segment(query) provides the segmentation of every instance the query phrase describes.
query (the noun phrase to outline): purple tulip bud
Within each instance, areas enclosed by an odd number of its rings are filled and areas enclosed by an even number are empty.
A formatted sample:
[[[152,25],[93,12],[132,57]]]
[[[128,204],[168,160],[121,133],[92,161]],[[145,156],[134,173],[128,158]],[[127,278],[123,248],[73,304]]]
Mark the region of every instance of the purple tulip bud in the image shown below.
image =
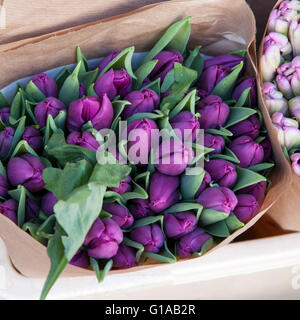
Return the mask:
[[[270,115],[271,115],[276,112],[281,112],[284,114],[287,112],[288,108],[288,103],[281,92],[277,90],[276,86],[272,83],[271,82],[267,82],[265,83],[264,84],[264,92],[266,105]]]
[[[43,197],[41,203],[41,210],[48,216],[54,214],[54,206],[58,200],[55,195],[51,192],[47,192]]]
[[[46,74],[44,73],[42,73],[37,75],[32,78],[32,81],[36,86],[44,95],[46,97],[57,97],[58,91],[56,83],[53,79]]]
[[[102,59],[98,66],[99,74],[100,74],[109,63],[121,53],[121,51],[112,51],[106,58]]]
[[[300,53],[300,27],[298,19],[296,20],[291,21],[289,28],[289,38],[292,46],[293,52],[293,56],[298,56]]]
[[[69,262],[69,264],[79,267],[84,268],[88,268],[90,264],[89,259],[87,252],[81,249],[79,249],[72,259]]]
[[[197,93],[197,94],[200,99],[201,100],[202,100],[208,96],[209,96],[208,92],[202,89],[199,89]]]
[[[229,128],[229,129],[233,134],[234,137],[238,137],[241,136],[246,135],[252,138],[252,139],[256,139],[259,135],[260,131],[260,122],[259,117],[255,114],[248,118],[236,124]]]
[[[290,43],[288,39],[285,35],[279,33],[273,32],[271,32],[266,36],[264,41],[264,45],[269,46],[277,46],[279,49],[282,56],[286,56],[292,53],[292,48]]]
[[[246,77],[248,78],[245,78],[238,84],[233,92],[232,97],[234,99],[237,101],[238,101],[243,92],[247,89],[250,88],[250,96],[251,106],[253,107],[256,105],[257,101],[257,95],[256,82],[255,78],[251,77]]]
[[[177,252],[180,258],[186,258],[190,257],[193,253],[200,252],[202,247],[208,240],[212,238],[209,234],[206,233],[203,229],[197,228],[192,232],[182,237],[177,244]]]
[[[111,102],[105,93],[102,97],[98,97],[90,96],[72,102],[69,107],[68,112],[67,122],[67,126],[70,132],[76,131],[80,131],[82,126],[89,121],[91,121],[94,128],[98,130],[106,128],[110,128],[111,124],[113,120],[114,113],[113,108]]]
[[[68,136],[66,140],[67,144],[77,145],[78,146],[88,149],[92,150],[97,151],[100,146],[99,142],[96,139],[91,132],[87,131],[83,132],[72,131]]]
[[[34,110],[34,114],[37,122],[40,127],[45,127],[47,122],[48,115],[50,115],[54,118],[58,115],[60,111],[66,109],[66,106],[59,100],[53,97],[48,97],[43,101],[39,102],[36,106]]]
[[[40,201],[27,197],[26,200],[25,213],[26,221],[28,221],[35,218],[38,218],[40,210]]]
[[[208,129],[212,128],[212,129],[223,126],[226,122],[227,118],[229,114],[229,108],[227,104],[223,103],[221,98],[216,96],[210,95],[197,103],[196,108],[197,106],[197,111],[201,116],[199,119],[201,129]]]
[[[155,152],[154,155],[154,161],[156,169],[161,173],[168,175],[175,176],[181,174],[192,161],[194,157],[194,153],[192,148],[175,139],[167,139],[162,141],[162,142]]]
[[[202,192],[203,191],[207,188],[210,183],[211,183],[212,179],[209,173],[207,172],[205,172],[203,179],[200,186],[195,194],[195,198],[198,198],[199,196]]]
[[[242,62],[244,62],[245,65],[245,60],[244,58],[237,55],[229,54],[225,55],[223,55],[208,59],[204,61],[204,69],[206,69],[212,66],[215,66],[220,65],[230,69],[238,65]]]
[[[239,194],[238,196],[237,194],[238,203],[234,210],[234,213],[239,220],[244,223],[246,223],[250,221],[259,211],[259,205],[255,197],[249,194]]]
[[[123,112],[122,113],[122,117],[125,121],[127,119],[134,114],[139,113],[150,113],[157,109],[159,105],[160,101],[159,97],[156,92],[150,89],[145,89],[142,91],[133,91],[127,94],[124,98],[124,100],[128,101],[132,104],[126,105]]]
[[[131,182],[132,180],[130,176],[129,175],[126,179],[120,182],[119,187],[115,188],[109,188],[109,190],[117,193],[121,195],[122,194],[132,191],[132,187]]]
[[[131,78],[125,69],[115,70],[111,69],[105,73],[100,77],[98,79],[95,83],[94,88],[95,91],[98,96],[102,96],[103,94],[107,94],[108,98],[111,100],[115,98],[118,94],[123,99],[131,90],[132,80]]]
[[[123,240],[123,234],[119,226],[115,221],[110,218],[105,218],[103,219],[97,218],[87,235],[85,239],[84,244],[87,248],[88,256],[98,259],[109,259],[116,255],[120,244]]]
[[[0,204],[0,214],[2,214],[11,220],[16,224],[17,224],[17,217],[18,205],[16,201],[12,199],[10,199],[1,203]]]
[[[191,142],[195,140],[197,135],[200,128],[200,123],[192,113],[188,111],[182,111],[170,119],[170,123],[173,129],[178,130],[180,130],[181,134],[182,141],[189,141]]]
[[[133,199],[128,202],[128,206],[127,204],[129,210],[136,220],[137,219],[143,218],[149,216],[153,216],[154,214],[150,207],[150,205],[147,199]]]
[[[142,226],[135,229],[131,231],[130,236],[131,239],[143,245],[146,252],[150,252],[157,253],[159,252],[164,243],[164,236],[160,227],[157,223],[154,223],[154,224]]]
[[[267,183],[266,181],[262,181],[247,187],[239,190],[237,193],[240,194],[248,194],[253,196],[257,201],[260,207],[262,205],[264,200],[266,191]]]
[[[265,138],[260,144],[262,147],[264,151],[264,155],[263,162],[268,162],[271,156],[272,152],[272,146],[270,140],[267,138]]]
[[[131,247],[121,244],[117,253],[113,258],[113,267],[116,268],[122,269],[129,268],[133,267],[137,265],[136,258],[136,254],[135,250]]]
[[[8,154],[10,150],[12,143],[15,131],[14,129],[10,127],[5,127],[0,133],[0,158],[5,158]]]
[[[11,185],[14,186],[23,185],[28,191],[33,192],[38,192],[44,188],[44,183],[42,177],[42,173],[45,167],[39,158],[27,153],[17,157],[11,158],[8,163],[7,170],[8,179]]]
[[[37,152],[41,151],[41,150],[43,146],[43,138],[39,130],[34,127],[30,126],[28,127],[26,127],[23,134],[23,140],[27,141],[27,142],[32,149]]]
[[[221,65],[213,65],[204,70],[197,82],[197,86],[198,88],[203,90],[209,94],[211,94],[216,85],[228,75],[230,74],[231,70],[231,69],[225,66]]]
[[[220,136],[216,136],[206,133],[204,135],[204,146],[208,148],[212,148],[215,150],[208,153],[211,155],[216,154],[220,154],[222,153],[225,146],[225,142],[223,138]]]
[[[225,187],[212,187],[205,189],[200,195],[197,200],[197,202],[201,204],[206,209],[210,209],[230,214],[231,211],[233,211],[237,204],[237,199],[234,193],[229,189]]]
[[[240,161],[239,166],[242,168],[247,168],[256,164],[258,164],[262,162],[264,158],[264,151],[261,145],[260,145],[251,139],[251,137],[247,136],[242,136],[237,138],[230,143],[230,148]]]
[[[168,238],[175,238],[175,239],[187,234],[195,230],[197,226],[197,221],[196,217],[193,213],[193,211],[187,211],[183,212],[173,213],[168,214],[164,214],[164,227],[165,233]]]
[[[154,130],[158,131],[158,127],[154,121],[150,119],[138,119],[133,121],[128,125],[127,130],[127,134],[129,142],[127,147],[129,160],[136,164],[148,164],[148,159],[149,153],[151,149],[151,135]]]
[[[300,97],[298,96],[294,98],[290,100],[289,100],[288,104],[291,115],[295,117],[298,121],[299,123],[300,119]]]
[[[268,32],[275,32],[283,34],[287,36],[289,27],[289,23],[285,18],[280,11],[280,10],[275,9],[271,11],[269,18]]]
[[[156,172],[150,177],[149,190],[149,205],[152,211],[156,213],[161,212],[177,202],[179,198],[179,193],[178,189],[180,181],[178,176],[170,176],[157,172]]]
[[[5,198],[6,196],[7,198],[8,194],[9,185],[6,178],[1,174],[0,175],[0,196]]]
[[[292,166],[292,167],[295,173],[299,176],[300,176],[300,153],[295,153],[291,156]]]
[[[10,116],[10,108],[6,107],[5,108],[1,108],[0,111],[0,117],[1,121],[5,124],[9,118]]]
[[[221,186],[224,187],[231,187],[236,183],[237,179],[237,173],[235,167],[231,162],[221,159],[214,159],[207,162],[205,164],[205,170],[210,174],[211,178]]]
[[[84,96],[86,96],[87,92],[86,87],[81,83],[79,83],[79,93],[78,98],[80,99]]]
[[[173,50],[164,50],[166,51],[162,51],[155,56],[152,60],[158,60],[154,68],[150,74],[149,78],[153,81],[154,80],[160,78],[162,83],[164,79],[168,72],[174,68],[174,64],[177,63],[183,63],[183,58],[179,51]]]
[[[129,227],[133,224],[134,220],[133,216],[131,214],[127,209],[119,204],[115,203],[103,203],[102,209],[111,214],[112,215],[111,219],[113,219],[121,228],[125,229]]]

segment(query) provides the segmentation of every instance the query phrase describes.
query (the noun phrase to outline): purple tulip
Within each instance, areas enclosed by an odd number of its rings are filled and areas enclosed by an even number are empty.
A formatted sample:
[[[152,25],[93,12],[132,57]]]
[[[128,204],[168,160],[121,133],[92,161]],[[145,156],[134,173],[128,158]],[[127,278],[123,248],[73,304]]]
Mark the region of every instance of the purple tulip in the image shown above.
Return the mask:
[[[158,132],[158,127],[154,121],[150,119],[138,119],[133,121],[128,125],[127,130],[127,134],[129,142],[127,147],[129,160],[136,164],[148,164],[148,159],[149,153],[151,149],[151,136],[152,132]]]
[[[122,113],[122,117],[125,121],[127,119],[134,114],[139,113],[151,113],[158,108],[160,101],[160,99],[156,92],[150,89],[145,89],[142,91],[133,91],[127,94],[124,98],[124,100],[128,101],[132,104],[126,105],[123,112]]]
[[[205,170],[210,174],[211,178],[221,186],[224,187],[231,187],[236,183],[237,179],[237,173],[235,167],[231,162],[221,159],[214,159],[207,162],[205,164]]]
[[[196,217],[193,213],[193,211],[187,211],[183,212],[173,213],[168,214],[164,214],[164,227],[165,233],[168,238],[175,238],[175,239],[187,234],[195,230],[197,226],[197,221]]]
[[[81,83],[79,83],[79,93],[78,98],[80,99],[84,96],[86,96],[87,92],[86,87]]]
[[[168,72],[174,68],[174,64],[177,63],[183,63],[183,58],[179,51],[173,50],[164,50],[166,51],[162,51],[155,56],[152,60],[158,60],[154,68],[150,74],[149,78],[153,81],[154,80],[160,78],[162,83]]]
[[[109,259],[116,255],[120,244],[123,240],[123,234],[120,228],[116,222],[110,218],[105,218],[103,219],[97,218],[87,235],[85,239],[84,244],[87,248],[88,256],[98,259]]]
[[[290,41],[293,51],[293,56],[298,56],[300,53],[300,31],[299,18],[296,20],[291,21],[289,28],[289,37]]]
[[[2,214],[11,220],[16,224],[17,224],[17,219],[18,204],[15,200],[11,199],[8,200],[1,203],[0,204],[0,214]]]
[[[208,96],[209,95],[208,92],[204,91],[206,90],[200,89],[197,91],[197,94],[200,99],[201,100],[202,100]]]
[[[46,97],[57,97],[58,91],[58,89],[55,81],[45,73],[42,73],[37,75],[32,78],[32,81],[36,86],[44,95]]]
[[[42,173],[45,167],[39,158],[27,153],[22,155],[18,157],[11,158],[8,163],[7,170],[8,179],[11,185],[14,186],[23,185],[28,191],[33,192],[38,192],[44,188],[44,183],[42,177]]]
[[[282,64],[278,69],[277,67],[277,72],[276,81],[279,89],[287,99],[291,99],[292,97],[300,95],[300,56],[296,56],[291,62],[289,62]]]
[[[111,100],[115,98],[119,94],[122,99],[131,91],[132,79],[124,68],[119,70],[115,70],[111,69],[105,73],[100,77],[98,79],[95,83],[94,88],[95,91],[98,96],[102,96],[103,94],[107,94],[108,98]]]
[[[154,161],[156,169],[161,173],[168,175],[175,176],[179,175],[179,174],[183,173],[186,168],[192,161],[194,157],[194,153],[192,148],[175,139],[167,139],[162,141],[162,142],[155,152],[154,155]]]
[[[257,115],[255,114],[253,115],[252,115],[248,118],[230,127],[229,129],[233,134],[234,137],[237,137],[245,135],[251,137],[252,139],[256,139],[259,135],[260,131],[260,121]]]
[[[54,206],[58,200],[55,195],[51,192],[47,192],[43,197],[41,203],[41,210],[48,216],[54,214]]]
[[[267,186],[267,182],[266,181],[262,181],[257,183],[239,190],[237,193],[240,194],[248,194],[253,196],[257,201],[260,207],[262,205],[264,200]]]
[[[68,136],[66,140],[67,144],[77,145],[78,146],[88,149],[96,151],[99,149],[100,145],[98,141],[96,139],[91,132],[87,131],[83,132],[72,131]]]
[[[121,228],[125,229],[129,227],[133,224],[134,220],[133,216],[131,214],[128,210],[128,209],[124,207],[117,203],[103,203],[102,209],[111,214],[112,215],[111,219],[113,219]]]
[[[10,116],[10,108],[6,107],[2,108],[0,110],[0,117],[1,121],[5,124],[9,118]]]
[[[178,176],[170,176],[157,172],[156,172],[150,177],[149,190],[149,204],[150,208],[153,212],[157,213],[161,212],[177,202],[179,199],[179,193],[178,189],[180,181]]]
[[[147,199],[133,199],[128,202],[128,206],[127,204],[129,210],[136,220],[137,219],[143,218],[149,216],[153,216],[154,214]]]
[[[99,74],[103,71],[108,64],[122,52],[120,51],[112,51],[107,57],[102,60],[101,61],[98,66]]]
[[[200,123],[192,113],[188,111],[182,111],[170,119],[170,123],[173,129],[176,130],[180,130],[181,134],[181,137],[182,141],[187,141],[191,142],[195,140],[197,136],[198,132],[200,128]]]
[[[137,265],[136,258],[136,250],[131,247],[121,244],[119,247],[117,254],[113,257],[113,267],[116,268],[122,269],[129,268],[133,267]]]
[[[220,65],[228,68],[231,69],[236,66],[240,64],[242,62],[244,62],[245,65],[245,59],[237,55],[231,54],[226,54],[228,55],[223,55],[211,58],[204,61],[204,69],[206,69],[212,66],[216,66]]]
[[[263,162],[268,162],[271,156],[272,152],[272,146],[270,140],[267,138],[265,138],[260,144],[262,147],[264,151],[264,155]]]
[[[253,107],[256,105],[257,101],[257,95],[256,82],[255,78],[251,77],[246,77],[248,78],[245,78],[238,84],[233,92],[232,97],[234,99],[237,101],[238,101],[243,92],[247,89],[250,88],[250,96],[251,106]]]
[[[0,197],[2,197],[6,198],[8,195],[9,184],[8,183],[6,178],[1,174],[0,175]]]
[[[287,36],[289,27],[289,22],[284,15],[282,15],[281,11],[277,9],[273,9],[275,10],[272,10],[269,17],[268,32],[275,32],[283,34]]]
[[[214,89],[218,83],[222,81],[225,77],[231,73],[231,68],[221,65],[214,65],[205,69],[201,75],[197,82],[197,85],[198,89],[202,89],[203,90],[209,94],[211,94]]]
[[[200,186],[195,194],[195,198],[198,198],[199,196],[202,192],[203,191],[208,187],[212,180],[212,179],[209,173],[207,172],[205,172],[203,179]]]
[[[263,86],[264,86],[264,92],[266,105],[270,115],[271,115],[276,112],[281,112],[285,115],[288,109],[288,103],[281,92],[277,90],[277,88],[273,83],[269,82],[265,82]]]
[[[288,104],[289,108],[289,110],[292,116],[293,116],[297,119],[298,123],[300,119],[300,97],[298,96],[294,98],[290,100],[289,100]]]
[[[201,129],[208,129],[212,128],[212,129],[223,126],[226,122],[227,118],[229,114],[229,108],[227,104],[223,103],[221,98],[216,96],[210,95],[197,103],[196,108],[197,106],[197,111],[201,116],[199,119]]]
[[[129,175],[126,179],[120,182],[119,187],[115,188],[113,187],[109,188],[109,190],[117,193],[121,195],[122,194],[132,191],[132,187],[131,182],[132,180],[130,176]]]
[[[237,199],[234,193],[229,189],[225,187],[212,187],[205,189],[200,195],[197,200],[197,202],[201,204],[206,209],[210,209],[230,214],[231,211],[233,211],[237,204]]]
[[[40,127],[45,127],[47,122],[48,115],[50,115],[54,118],[58,115],[61,110],[65,110],[66,106],[59,100],[53,97],[48,97],[43,101],[39,102],[36,106],[34,110],[34,114],[37,122]]]
[[[106,128],[110,128],[111,124],[113,120],[114,113],[113,108],[111,102],[105,93],[102,97],[98,97],[90,96],[72,102],[69,107],[68,112],[67,122],[67,126],[70,132],[76,131],[80,131],[81,127],[90,120],[95,129],[98,130]]]
[[[0,158],[5,158],[8,154],[10,150],[12,143],[15,131],[14,129],[10,127],[5,127],[0,133]]]
[[[32,149],[37,152],[41,151],[41,150],[43,146],[43,138],[39,130],[34,127],[30,126],[28,127],[26,127],[23,134],[23,140],[27,141],[27,142]]]
[[[247,168],[254,165],[258,164],[262,162],[264,158],[264,151],[261,145],[260,145],[251,139],[251,137],[247,136],[242,136],[237,138],[230,143],[230,148],[240,161],[239,166],[242,168]]]
[[[40,211],[40,201],[28,197],[26,198],[25,213],[26,221],[36,218],[38,218]]]
[[[90,264],[89,259],[87,252],[81,249],[79,249],[72,259],[69,262],[69,264],[79,267],[84,268],[88,268]]]
[[[292,166],[292,167],[295,173],[299,176],[300,176],[300,153],[295,153],[291,156]]]
[[[132,230],[130,234],[130,238],[134,241],[135,241],[143,245],[146,252],[150,252],[157,253],[159,252],[164,243],[164,236],[160,227],[157,223],[154,223],[154,224],[138,227]]]
[[[249,194],[239,194],[237,195],[238,203],[234,210],[234,213],[239,220],[244,223],[246,223],[250,221],[259,211],[259,205],[255,197]]]
[[[181,238],[180,239],[177,244],[177,252],[180,258],[186,258],[190,257],[193,253],[200,252],[202,247],[206,242],[212,238],[209,234],[206,233],[203,229],[197,228],[192,232],[186,235],[185,235]]]
[[[225,146],[225,142],[223,138],[220,136],[216,136],[206,133],[204,135],[204,146],[208,148],[213,148],[214,150],[209,153],[210,155],[217,154],[221,154],[223,151]]]

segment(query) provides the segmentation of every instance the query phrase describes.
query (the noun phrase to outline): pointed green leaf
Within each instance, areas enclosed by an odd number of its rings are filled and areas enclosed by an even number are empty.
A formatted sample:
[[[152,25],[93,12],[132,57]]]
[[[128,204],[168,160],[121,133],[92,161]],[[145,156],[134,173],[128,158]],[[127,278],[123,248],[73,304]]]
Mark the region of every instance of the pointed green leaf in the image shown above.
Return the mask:
[[[224,220],[228,217],[228,214],[224,212],[217,211],[212,209],[206,209],[204,208],[202,212],[200,217],[199,222],[201,226],[206,226]]]
[[[220,237],[225,238],[229,236],[230,234],[230,233],[227,226],[225,221],[220,221],[213,224],[206,226],[205,230],[211,235],[216,237]]]
[[[237,182],[234,187],[233,190],[235,192],[246,187],[257,183],[263,181],[267,181],[267,179],[263,176],[251,170],[243,168],[241,168],[237,166],[236,169],[238,175],[238,179]]]
[[[157,60],[152,60],[143,64],[135,71],[136,79],[134,82],[134,87],[136,90],[140,89],[143,83],[143,82],[152,71],[157,63],[159,61]]]
[[[229,128],[230,131],[230,129],[229,127],[242,121],[248,118],[252,115],[256,113],[256,110],[254,109],[242,107],[231,107],[227,122],[226,123],[225,128]]]
[[[39,102],[45,100],[46,98],[45,96],[40,90],[33,82],[34,81],[30,80],[27,85],[25,90],[27,94],[31,97],[33,101]]]

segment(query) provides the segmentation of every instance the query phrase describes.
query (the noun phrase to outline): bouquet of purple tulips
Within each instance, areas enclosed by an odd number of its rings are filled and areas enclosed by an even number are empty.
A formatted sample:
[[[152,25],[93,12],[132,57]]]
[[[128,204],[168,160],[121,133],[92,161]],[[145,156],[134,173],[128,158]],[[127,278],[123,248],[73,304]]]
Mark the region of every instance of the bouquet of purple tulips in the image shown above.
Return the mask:
[[[191,29],[188,17],[170,26],[165,33],[148,53],[134,54],[134,47],[111,53],[94,68],[77,47],[77,65],[72,69],[65,67],[53,79],[46,73],[36,75],[24,86],[19,84],[13,100],[9,103],[1,93],[0,171],[1,193],[0,212],[46,247],[52,266],[40,297],[44,298],[68,263],[79,267],[93,269],[100,282],[110,269],[134,267],[150,259],[166,262],[175,262],[177,258],[187,258],[202,255],[235,231],[241,228],[259,213],[268,187],[267,177],[273,166],[271,145],[257,103],[255,79],[245,74],[247,49],[212,58],[201,55],[199,46],[189,50],[187,46]]]

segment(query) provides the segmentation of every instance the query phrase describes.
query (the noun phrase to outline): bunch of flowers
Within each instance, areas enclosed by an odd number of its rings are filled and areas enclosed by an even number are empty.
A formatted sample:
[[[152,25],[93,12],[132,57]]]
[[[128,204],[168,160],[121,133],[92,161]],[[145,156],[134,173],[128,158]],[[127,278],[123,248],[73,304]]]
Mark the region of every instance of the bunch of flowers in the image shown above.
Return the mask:
[[[264,40],[263,51],[260,62],[264,85],[263,85],[265,101],[273,123],[278,133],[278,138],[280,142],[287,159],[291,161],[295,173],[300,177],[300,132],[299,128],[300,112],[300,30],[299,22],[300,20],[300,1],[296,0],[290,1],[282,1],[277,9],[272,10],[269,18],[268,33]]]
[[[267,176],[274,164],[271,159],[271,146],[257,106],[255,78],[245,76],[246,50],[204,60],[199,46],[191,51],[187,47],[190,31],[189,17],[172,25],[148,54],[134,54],[134,47],[112,53],[100,61],[96,68],[92,68],[79,48],[77,50],[77,64],[72,71],[65,66],[53,79],[46,72],[35,76],[24,86],[20,85],[10,105],[1,94],[0,170],[1,196],[0,212],[46,246],[51,262],[51,269],[42,293],[43,299],[59,275],[68,263],[85,268],[93,268],[100,282],[111,268],[127,268],[137,266],[149,258],[165,262],[173,262],[177,259],[201,255],[248,222],[259,212],[267,189]]]

